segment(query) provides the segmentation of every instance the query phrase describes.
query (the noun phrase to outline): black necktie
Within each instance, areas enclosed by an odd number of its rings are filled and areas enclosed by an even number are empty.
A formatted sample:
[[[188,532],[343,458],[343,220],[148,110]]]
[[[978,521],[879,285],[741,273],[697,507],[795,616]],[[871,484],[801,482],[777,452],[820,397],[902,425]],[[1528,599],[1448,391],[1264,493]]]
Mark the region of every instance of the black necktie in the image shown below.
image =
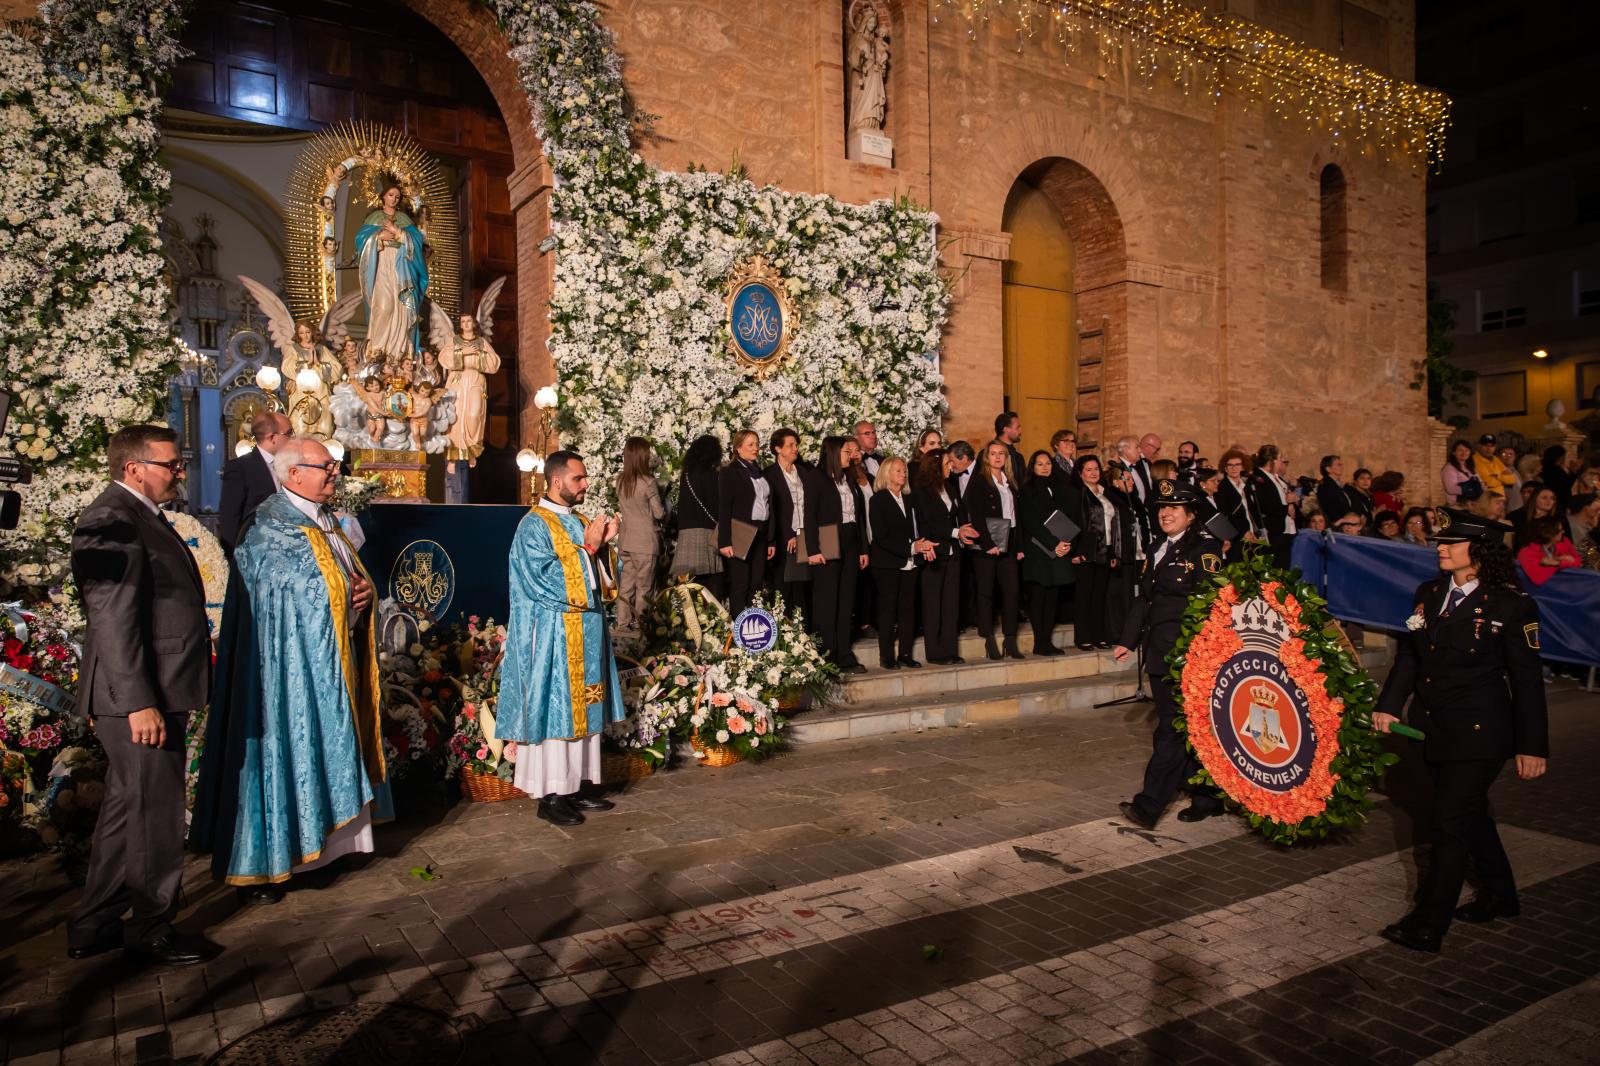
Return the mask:
[[[1448,617],[1457,606],[1464,600],[1466,595],[1462,590],[1460,586],[1453,586],[1447,597],[1445,605],[1440,617],[1443,618]]]

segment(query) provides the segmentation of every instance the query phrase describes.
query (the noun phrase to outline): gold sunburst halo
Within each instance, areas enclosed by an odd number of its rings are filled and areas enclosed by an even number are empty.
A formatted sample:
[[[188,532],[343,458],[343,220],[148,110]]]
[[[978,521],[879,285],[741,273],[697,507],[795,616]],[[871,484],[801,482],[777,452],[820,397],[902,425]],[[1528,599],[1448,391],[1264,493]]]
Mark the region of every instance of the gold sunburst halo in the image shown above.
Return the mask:
[[[318,321],[338,296],[336,274],[321,250],[331,220],[322,212],[321,201],[331,186],[346,186],[349,190],[347,211],[364,211],[377,198],[380,182],[392,180],[402,188],[406,207],[424,235],[428,251],[428,297],[453,316],[460,306],[461,255],[457,215],[447,176],[437,160],[410,137],[393,127],[362,121],[345,121],[322,131],[307,141],[290,175],[287,192],[287,211],[290,245],[286,258],[285,283],[291,311],[297,321]]]

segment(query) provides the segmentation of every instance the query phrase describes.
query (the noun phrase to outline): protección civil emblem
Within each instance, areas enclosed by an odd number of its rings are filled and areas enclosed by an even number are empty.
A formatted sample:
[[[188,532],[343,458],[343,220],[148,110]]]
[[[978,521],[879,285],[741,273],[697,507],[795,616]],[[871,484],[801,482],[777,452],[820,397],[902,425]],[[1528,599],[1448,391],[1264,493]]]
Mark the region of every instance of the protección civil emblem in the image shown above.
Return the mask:
[[[787,356],[790,339],[797,321],[797,313],[788,295],[786,280],[759,255],[738,265],[730,276],[726,302],[730,348],[739,364],[750,371],[757,380],[761,380],[778,370]]]
[[[733,639],[740,648],[749,653],[762,654],[772,650],[778,642],[778,626],[776,618],[769,610],[753,605],[741,612],[734,620]]]
[[[402,609],[415,616],[433,623],[441,621],[449,608],[455,591],[455,568],[449,555],[443,546],[432,540],[419,540],[410,543],[399,553],[391,569],[389,584],[390,596]]]

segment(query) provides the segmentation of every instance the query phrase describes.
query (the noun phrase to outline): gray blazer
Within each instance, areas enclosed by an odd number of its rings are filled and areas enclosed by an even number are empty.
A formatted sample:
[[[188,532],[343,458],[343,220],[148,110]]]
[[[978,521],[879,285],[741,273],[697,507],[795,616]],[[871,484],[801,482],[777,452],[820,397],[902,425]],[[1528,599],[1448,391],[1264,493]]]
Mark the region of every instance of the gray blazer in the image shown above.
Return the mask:
[[[659,552],[660,526],[667,514],[657,481],[652,477],[636,484],[634,494],[619,499],[620,528],[617,543],[618,551],[641,555],[653,555]]]
[[[168,713],[196,710],[209,702],[211,675],[210,644],[202,579],[188,547],[162,516],[151,511],[122,487],[112,483],[80,515],[74,532],[71,563],[88,622],[80,669],[77,713],[86,716],[125,716],[149,706]]]

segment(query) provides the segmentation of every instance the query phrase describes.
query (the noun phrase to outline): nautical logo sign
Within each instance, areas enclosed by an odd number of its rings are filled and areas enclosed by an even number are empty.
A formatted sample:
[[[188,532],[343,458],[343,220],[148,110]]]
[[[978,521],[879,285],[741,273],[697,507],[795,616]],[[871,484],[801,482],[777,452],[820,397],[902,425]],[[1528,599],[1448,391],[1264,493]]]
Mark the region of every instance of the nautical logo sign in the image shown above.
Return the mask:
[[[796,320],[796,312],[789,297],[786,280],[759,255],[737,266],[730,277],[727,299],[727,324],[730,347],[737,361],[759,380],[776,371],[786,357]]]
[[[414,616],[438,623],[448,610],[453,599],[456,584],[454,563],[443,546],[432,540],[419,540],[410,543],[399,553],[391,569],[389,583],[390,597],[402,608]]]
[[[762,654],[774,649],[778,640],[778,625],[773,614],[761,607],[751,606],[735,617],[733,634],[735,643],[744,651],[754,654]]]

